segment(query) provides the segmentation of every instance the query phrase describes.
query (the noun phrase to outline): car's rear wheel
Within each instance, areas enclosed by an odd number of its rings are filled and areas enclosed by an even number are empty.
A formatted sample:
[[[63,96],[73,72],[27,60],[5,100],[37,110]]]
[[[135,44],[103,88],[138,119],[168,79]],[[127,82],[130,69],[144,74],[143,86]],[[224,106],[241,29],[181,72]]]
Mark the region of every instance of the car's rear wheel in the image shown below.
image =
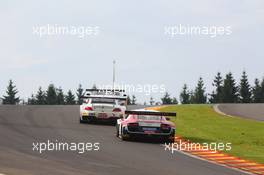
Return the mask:
[[[171,135],[170,134],[171,143],[174,143],[175,141],[175,131],[174,129]]]
[[[120,125],[116,124],[116,137],[119,137],[119,126]]]
[[[123,133],[120,133],[120,136],[123,141],[127,141],[130,140],[130,136],[126,129],[123,127],[121,132]]]
[[[167,136],[165,137],[164,137],[162,141],[165,143],[173,143],[171,139],[169,139],[171,138]]]
[[[92,123],[92,121],[93,121],[91,117],[87,117],[86,123]]]
[[[85,118],[85,120],[84,120],[80,118],[80,123],[91,123],[92,122],[92,118],[90,117],[85,117],[87,116],[81,118]]]
[[[127,139],[122,133],[121,135],[121,139],[122,141],[126,141]]]
[[[80,122],[81,124],[86,122],[80,118]]]
[[[175,141],[175,134],[170,134],[172,135],[166,136],[164,137],[163,140],[165,143],[174,143]]]
[[[122,130],[120,134],[121,140],[126,141],[128,140],[128,134],[126,132],[125,128],[122,128]]]
[[[174,143],[175,141],[175,136],[173,135],[174,136],[170,136],[169,141],[170,139],[170,143]]]

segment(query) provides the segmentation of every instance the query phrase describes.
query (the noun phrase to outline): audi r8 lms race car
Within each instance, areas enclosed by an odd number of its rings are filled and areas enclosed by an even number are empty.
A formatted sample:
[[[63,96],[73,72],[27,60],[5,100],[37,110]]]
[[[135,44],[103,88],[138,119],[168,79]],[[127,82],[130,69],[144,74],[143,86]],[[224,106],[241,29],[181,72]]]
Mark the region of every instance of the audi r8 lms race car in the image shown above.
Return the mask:
[[[160,112],[155,111],[151,110],[142,110],[138,111],[126,111],[125,114],[129,115],[125,118],[119,119],[117,120],[116,131],[116,136],[121,138],[122,140],[126,140],[130,138],[143,137],[153,137],[162,139],[162,141],[170,143],[174,142],[175,134],[175,127],[174,123],[170,122],[168,118],[165,116],[176,116],[176,113]]]
[[[116,120],[123,117],[125,113],[127,96],[125,95],[123,90],[95,89],[87,89],[85,94],[83,97],[83,103],[80,107],[80,123],[89,123],[89,122],[101,120],[102,121],[109,121],[116,122]]]

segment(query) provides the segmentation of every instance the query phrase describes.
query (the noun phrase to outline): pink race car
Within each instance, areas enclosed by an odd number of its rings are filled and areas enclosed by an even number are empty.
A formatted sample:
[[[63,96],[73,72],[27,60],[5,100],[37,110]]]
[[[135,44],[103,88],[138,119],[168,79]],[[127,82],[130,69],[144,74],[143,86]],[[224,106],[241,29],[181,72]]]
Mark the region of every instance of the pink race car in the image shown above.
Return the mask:
[[[125,114],[127,114],[126,118],[119,119],[117,120],[116,131],[116,136],[121,138],[122,140],[126,140],[133,137],[157,137],[161,139],[165,142],[170,143],[174,142],[175,134],[175,127],[174,123],[170,122],[170,118],[166,117],[167,116],[176,116],[176,113],[161,112],[141,110],[142,111],[125,111]]]

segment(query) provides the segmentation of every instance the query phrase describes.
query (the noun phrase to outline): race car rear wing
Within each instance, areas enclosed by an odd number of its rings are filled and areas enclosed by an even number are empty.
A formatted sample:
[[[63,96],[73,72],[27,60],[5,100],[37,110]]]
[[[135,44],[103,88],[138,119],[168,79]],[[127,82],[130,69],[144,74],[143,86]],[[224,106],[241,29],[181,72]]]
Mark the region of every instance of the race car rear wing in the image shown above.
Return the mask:
[[[127,99],[126,95],[125,97],[114,96],[100,95],[84,95],[80,97],[84,99],[87,98],[85,99],[90,98],[97,98],[95,99],[102,98],[113,99],[122,100],[126,100]]]
[[[176,117],[176,113],[170,112],[161,112],[147,111],[125,111],[125,114],[138,115],[148,115],[163,116],[171,116]]]
[[[121,89],[86,89],[86,91],[95,92],[125,92],[125,90]]]
[[[127,96],[128,95],[124,94],[125,90],[119,89],[86,89],[86,91],[82,97],[83,98],[105,98],[112,99],[127,100]]]
[[[128,96],[125,94],[125,90],[119,89],[86,89],[86,90],[85,94],[90,95],[105,95],[120,96]]]

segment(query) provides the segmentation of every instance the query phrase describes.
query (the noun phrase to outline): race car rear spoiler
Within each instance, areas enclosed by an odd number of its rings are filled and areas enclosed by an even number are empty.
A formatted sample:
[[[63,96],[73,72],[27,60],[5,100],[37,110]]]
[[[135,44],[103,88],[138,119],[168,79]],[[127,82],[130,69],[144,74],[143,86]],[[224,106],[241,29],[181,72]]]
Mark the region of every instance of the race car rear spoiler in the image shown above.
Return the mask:
[[[83,98],[96,98],[96,99],[100,98],[113,99],[122,100],[126,100],[127,98],[125,95],[124,97],[118,96],[105,96],[99,95],[101,96],[93,95],[84,95],[80,97]]]
[[[171,116],[176,117],[176,113],[170,112],[161,112],[147,111],[125,111],[125,114],[138,115],[148,115],[163,116]]]
[[[86,91],[95,92],[125,92],[125,90],[121,89],[86,89]]]
[[[125,90],[117,89],[86,89],[86,91],[82,97],[83,98],[102,98],[113,99],[126,100],[128,95],[124,94]]]

